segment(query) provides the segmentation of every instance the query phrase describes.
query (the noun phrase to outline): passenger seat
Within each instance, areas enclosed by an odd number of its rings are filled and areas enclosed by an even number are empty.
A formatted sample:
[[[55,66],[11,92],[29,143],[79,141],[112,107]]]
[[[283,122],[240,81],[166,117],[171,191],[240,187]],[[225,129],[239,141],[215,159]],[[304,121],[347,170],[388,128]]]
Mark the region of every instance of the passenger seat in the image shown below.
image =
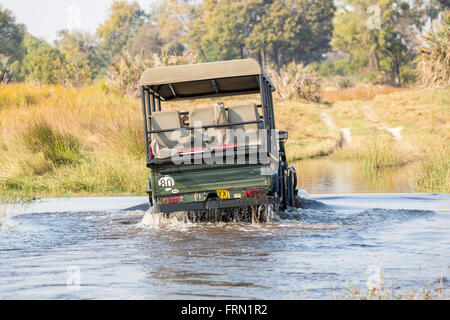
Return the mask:
[[[172,132],[168,132],[153,134],[151,136],[151,144],[152,150],[156,158],[166,158],[176,154],[177,150],[173,148],[175,148],[179,143],[181,136],[181,132],[177,131]],[[179,111],[167,111],[165,112],[156,112],[152,113],[151,118],[151,124],[152,130],[179,129],[183,127]]]
[[[256,104],[251,103],[251,104],[234,105],[229,107],[228,112],[228,118],[230,123],[235,123],[252,121],[256,121],[260,120],[260,116]],[[257,145],[260,143],[259,138],[259,125],[255,123],[256,124],[250,124],[234,126],[231,128],[237,131],[238,134],[241,129],[246,134],[248,141],[248,145]],[[242,144],[242,140],[238,136],[236,140],[238,144]]]
[[[204,108],[196,109],[191,111],[189,117],[190,126],[206,126],[220,124],[227,124],[228,121],[224,107],[215,106],[213,107]],[[226,128],[224,126],[219,128],[208,128],[203,131],[203,137],[210,140],[208,141],[203,141],[208,144],[219,145],[224,144]],[[200,131],[198,130],[193,133],[195,134]]]

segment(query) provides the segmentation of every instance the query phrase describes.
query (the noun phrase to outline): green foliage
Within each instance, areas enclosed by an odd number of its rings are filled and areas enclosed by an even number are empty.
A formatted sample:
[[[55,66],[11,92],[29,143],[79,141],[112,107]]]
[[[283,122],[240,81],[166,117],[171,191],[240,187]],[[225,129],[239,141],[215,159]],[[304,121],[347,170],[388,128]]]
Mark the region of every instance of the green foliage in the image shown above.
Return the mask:
[[[233,59],[246,57],[250,55],[257,57],[261,64],[272,64],[278,69],[292,61],[308,63],[321,60],[324,53],[328,51],[333,28],[332,23],[335,8],[332,1],[318,0],[320,1],[294,0],[275,1],[253,0],[247,1],[225,0],[217,1],[207,0],[197,9],[190,25],[187,40],[192,49],[199,54],[202,59],[208,61]]]
[[[19,64],[24,55],[23,40],[25,32],[25,26],[21,24],[17,24],[14,16],[10,10],[2,8],[0,4],[0,83],[2,82],[7,83],[12,78],[16,78],[19,68]]]
[[[71,165],[79,164],[83,158],[80,143],[75,137],[69,134],[60,133],[51,128],[46,122],[37,124],[28,130],[24,136],[24,140],[30,150],[35,153],[42,152],[45,158],[50,161],[56,166]]]
[[[142,10],[137,1],[113,0],[106,21],[99,26],[95,35],[77,31],[60,31],[54,47],[25,32],[25,26],[16,23],[11,11],[0,8],[0,81],[32,81],[41,83],[80,86],[103,77],[109,69],[107,78],[121,93],[135,86],[137,74],[157,55],[168,53],[172,56],[182,56],[187,52],[193,52],[200,61],[214,61],[254,57],[262,65],[273,69],[280,73],[292,62],[305,65],[307,69],[315,71],[322,77],[342,77],[363,78],[375,84],[407,85],[414,82],[416,63],[421,83],[427,85],[436,80],[442,85],[446,81],[430,79],[448,79],[448,31],[438,31],[426,37],[428,47],[422,50],[419,60],[414,61],[420,44],[418,33],[449,6],[446,0],[346,0],[342,1],[322,0],[313,1],[309,0],[206,0],[202,1],[170,0],[154,3],[148,14]],[[379,12],[380,27],[375,24]]]
[[[389,79],[381,79],[379,75],[376,80],[384,82],[388,81],[395,85],[410,82],[413,78],[406,65],[409,65],[414,58],[418,41],[416,34],[425,24],[427,18],[422,0],[410,5],[402,0],[348,0],[341,8],[335,19],[334,25],[335,29],[332,46],[348,55],[350,70],[354,66],[358,67],[352,72],[368,72],[375,71],[380,75],[389,75]]]
[[[342,59],[332,62],[328,61],[328,60],[319,65],[318,70],[319,75],[323,77],[329,77],[338,75],[339,76],[345,76],[352,73],[351,67],[349,65],[349,61],[345,60],[346,59]]]
[[[24,41],[27,53],[23,61],[22,70],[22,74],[25,80],[35,82],[46,84],[58,84],[72,86],[80,86],[89,82],[91,78],[91,74],[88,63],[85,59],[74,59],[70,54],[64,54],[56,48],[51,46],[44,41],[39,40],[28,34],[27,34]]]
[[[126,47],[131,38],[135,35],[137,29],[143,24],[145,15],[136,1],[130,3],[123,0],[115,0],[109,9],[109,15],[107,20],[97,30],[97,34],[101,42],[101,46],[107,51],[110,61],[117,55],[121,54]]]
[[[0,5],[0,54],[10,58],[10,63],[22,60],[24,52],[22,44],[25,32],[25,26],[21,24],[17,24],[14,16],[12,12],[7,9],[3,9]]]
[[[106,57],[104,51],[99,46],[95,37],[89,33],[78,31],[74,31],[70,32],[66,30],[59,31],[59,37],[55,44],[61,52],[66,55],[66,60],[69,61],[74,65],[84,65],[86,61],[93,78],[94,78],[103,72],[106,67]]]

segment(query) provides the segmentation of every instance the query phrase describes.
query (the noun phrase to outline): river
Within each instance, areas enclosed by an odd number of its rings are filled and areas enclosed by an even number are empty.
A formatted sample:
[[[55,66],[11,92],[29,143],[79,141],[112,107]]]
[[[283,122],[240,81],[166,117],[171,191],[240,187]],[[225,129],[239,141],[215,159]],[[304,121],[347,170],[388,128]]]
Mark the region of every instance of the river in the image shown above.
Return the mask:
[[[449,288],[450,248],[450,195],[444,194],[392,193],[409,184],[403,181],[403,187],[385,182],[377,186],[386,193],[363,193],[371,190],[363,178],[355,178],[350,169],[332,170],[323,165],[320,172],[304,174],[301,180],[302,186],[312,192],[311,198],[324,204],[320,209],[296,209],[279,221],[267,224],[221,223],[198,224],[169,221],[162,225],[151,223],[145,206],[146,198],[138,197],[52,199],[37,200],[30,204],[0,206],[0,299],[326,299],[341,298],[351,285],[367,291],[368,281],[384,277],[385,286],[394,286],[396,293],[409,293],[411,289],[429,286]],[[305,172],[305,168],[297,165],[297,170]]]

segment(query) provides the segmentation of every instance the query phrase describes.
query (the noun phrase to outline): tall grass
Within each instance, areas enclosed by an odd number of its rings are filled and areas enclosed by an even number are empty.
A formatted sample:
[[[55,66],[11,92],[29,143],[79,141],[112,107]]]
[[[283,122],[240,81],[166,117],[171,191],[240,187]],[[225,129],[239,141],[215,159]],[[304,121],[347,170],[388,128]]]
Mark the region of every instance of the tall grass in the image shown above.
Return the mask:
[[[363,166],[365,170],[372,171],[385,168],[394,167],[404,164],[401,156],[395,148],[392,143],[385,140],[379,141],[375,140],[371,143],[370,143],[365,152],[362,160]]]
[[[83,157],[79,140],[71,134],[58,132],[51,128],[49,124],[44,122],[36,124],[26,132],[23,138],[25,143],[31,151],[35,153],[42,152],[45,158],[46,159],[51,161],[55,166],[70,165],[78,164],[82,161]]]
[[[423,161],[421,170],[418,174],[419,178],[416,183],[418,192],[442,192],[446,193],[450,192],[450,153],[445,151],[440,154],[433,155]]]
[[[79,194],[96,194],[100,195],[133,194],[144,195],[148,171],[145,166],[144,156],[145,148],[142,125],[142,114],[138,100],[106,90],[101,84],[83,88],[66,88],[59,86],[35,86],[20,84],[14,84],[0,87],[0,153],[0,198],[55,196]]]

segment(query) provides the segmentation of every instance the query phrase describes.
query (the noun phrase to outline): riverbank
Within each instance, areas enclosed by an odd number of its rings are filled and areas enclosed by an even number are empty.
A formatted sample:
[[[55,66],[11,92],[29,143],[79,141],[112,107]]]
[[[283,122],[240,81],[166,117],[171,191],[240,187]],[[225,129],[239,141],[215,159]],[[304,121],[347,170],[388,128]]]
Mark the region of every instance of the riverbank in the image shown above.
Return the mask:
[[[140,100],[115,94],[100,84],[79,89],[56,86],[44,86],[36,87],[20,84],[7,85],[0,85],[0,190],[2,198],[64,197],[69,196],[143,195],[146,188],[147,171],[144,158],[145,151],[142,127]],[[414,192],[450,192],[449,176],[450,104],[450,89],[371,89],[366,91],[353,89],[324,92],[324,103],[306,103],[302,101],[276,102],[276,124],[279,129],[289,131],[287,151],[290,161],[317,158],[348,159],[361,161],[369,174],[375,175],[386,168],[403,166],[412,162],[419,162],[422,168],[416,172]],[[169,104],[169,108],[178,108],[186,111],[196,107],[211,105],[213,101],[205,100],[200,103],[189,101]],[[224,99],[225,104],[240,103],[241,97]]]

